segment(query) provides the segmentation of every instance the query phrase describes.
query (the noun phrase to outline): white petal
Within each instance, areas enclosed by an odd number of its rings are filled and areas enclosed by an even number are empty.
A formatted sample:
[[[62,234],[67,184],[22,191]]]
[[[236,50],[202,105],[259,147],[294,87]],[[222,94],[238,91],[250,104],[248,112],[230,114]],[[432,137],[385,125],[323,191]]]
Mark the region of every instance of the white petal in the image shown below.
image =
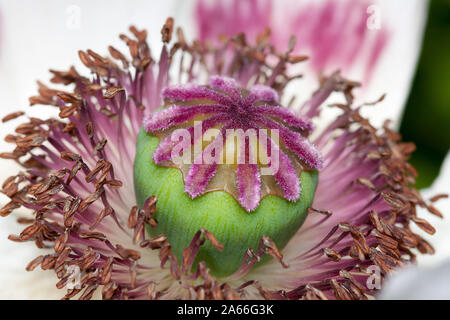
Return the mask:
[[[378,298],[384,300],[446,300],[450,299],[450,259],[445,262],[433,268],[425,268],[409,267],[399,271],[386,281],[383,289]]]
[[[15,221],[15,217],[11,216],[7,218],[3,218],[0,222],[0,282],[2,289],[0,292],[0,299],[59,299],[64,295],[63,291],[57,289],[55,285],[58,281],[53,270],[47,271],[42,271],[39,266],[34,272],[27,272],[25,269],[27,264],[32,260],[40,255],[49,253],[51,252],[37,249],[32,242],[28,243],[17,243],[7,240],[8,234],[20,234],[21,228]]]
[[[425,233],[418,228],[413,226],[413,231],[418,233],[429,242],[435,248],[436,252],[434,255],[422,255],[418,257],[418,266],[435,266],[450,258],[450,198],[444,198],[435,203],[434,206],[441,211],[444,216],[443,219],[429,214],[425,209],[418,209],[418,216],[425,218],[436,228],[436,233],[432,236]],[[446,158],[441,168],[440,174],[431,187],[426,190],[422,191],[423,198],[427,200],[437,194],[450,193],[450,152]]]
[[[426,23],[428,5],[428,1],[424,0],[380,0],[376,2],[379,6],[381,10],[382,23],[386,23],[393,31],[391,40],[376,68],[373,78],[367,91],[364,96],[365,99],[370,99],[375,100],[383,93],[388,93],[385,101],[373,108],[366,108],[363,114],[369,118],[371,122],[377,125],[382,124],[385,119],[393,119],[393,124],[398,127],[409,92],[413,78],[415,74],[417,62],[422,44],[422,38]]]
[[[47,69],[65,70],[74,65],[86,74],[90,72],[79,62],[78,50],[91,49],[101,54],[108,54],[108,45],[112,45],[124,52],[128,50],[125,45],[119,38],[120,33],[129,33],[128,29],[130,25],[134,25],[140,29],[148,29],[148,39],[153,49],[153,54],[158,55],[161,47],[161,28],[167,17],[176,14],[176,0],[155,1],[139,0],[128,1],[118,0],[81,0],[77,1],[67,0],[54,1],[50,0],[33,1],[25,0],[10,1],[6,0],[0,0],[0,8],[2,19],[2,31],[0,63],[0,94],[2,98],[2,106],[0,110],[0,120],[5,114],[26,108],[29,104],[27,99],[37,93],[36,80],[42,80],[47,84],[50,77]],[[30,109],[31,114],[52,115],[51,108]],[[0,139],[2,142],[5,131],[1,129]],[[4,145],[0,145],[0,149],[4,150]]]

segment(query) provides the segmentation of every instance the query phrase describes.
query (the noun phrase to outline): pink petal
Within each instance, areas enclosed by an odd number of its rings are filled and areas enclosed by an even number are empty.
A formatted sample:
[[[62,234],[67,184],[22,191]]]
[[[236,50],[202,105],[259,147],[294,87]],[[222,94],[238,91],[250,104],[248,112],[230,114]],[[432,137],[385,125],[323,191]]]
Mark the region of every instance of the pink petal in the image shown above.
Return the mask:
[[[271,1],[248,0],[246,1],[216,1],[198,0],[196,7],[196,22],[200,40],[216,40],[217,36],[223,34],[230,36],[234,36],[241,32],[245,32],[248,39],[253,39],[267,27],[273,13]]]

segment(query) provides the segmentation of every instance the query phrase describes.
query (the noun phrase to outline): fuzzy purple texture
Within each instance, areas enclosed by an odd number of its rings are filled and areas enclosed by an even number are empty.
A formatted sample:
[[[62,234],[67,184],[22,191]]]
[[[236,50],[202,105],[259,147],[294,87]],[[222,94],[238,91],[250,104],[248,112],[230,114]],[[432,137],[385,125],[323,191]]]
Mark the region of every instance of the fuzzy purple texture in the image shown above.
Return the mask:
[[[255,85],[248,91],[242,89],[234,79],[221,76],[212,76],[209,81],[209,86],[201,86],[192,84],[175,86],[167,88],[162,91],[162,97],[169,106],[149,115],[144,121],[144,127],[148,133],[159,133],[202,116],[202,135],[209,129],[220,127],[222,132],[203,151],[195,160],[185,178],[185,191],[193,198],[200,196],[204,193],[207,186],[217,172],[218,163],[203,163],[206,156],[214,149],[216,157],[223,151],[226,136],[225,129],[241,129],[245,131],[252,129],[256,130],[259,143],[268,146],[266,151],[268,159],[276,159],[278,170],[272,174],[283,191],[284,198],[290,201],[296,201],[300,198],[301,188],[298,175],[291,160],[279,145],[260,129],[277,130],[284,147],[290,150],[307,167],[314,170],[320,170],[323,166],[323,157],[316,148],[305,136],[314,129],[311,120],[299,118],[292,110],[280,106],[278,94],[275,90],[267,86],[259,84]],[[238,151],[240,160],[236,170],[236,177],[239,195],[238,200],[242,207],[250,212],[257,208],[261,199],[261,181],[259,164],[255,160],[249,161],[252,155],[246,147],[247,143],[244,139],[241,144],[242,150]],[[170,161],[172,152],[178,141],[171,134],[162,140],[152,156],[155,163],[159,164],[163,161]],[[194,145],[194,126],[188,126],[184,128],[191,134],[191,144]],[[270,151],[278,153],[278,157],[271,157]]]

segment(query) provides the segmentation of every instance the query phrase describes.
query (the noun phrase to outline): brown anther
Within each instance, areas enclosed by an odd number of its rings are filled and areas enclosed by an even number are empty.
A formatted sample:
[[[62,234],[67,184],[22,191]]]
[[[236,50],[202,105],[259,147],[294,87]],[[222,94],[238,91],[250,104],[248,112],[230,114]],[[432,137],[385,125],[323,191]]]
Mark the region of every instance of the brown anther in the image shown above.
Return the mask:
[[[26,270],[27,271],[32,271],[38,266],[42,263],[45,257],[46,256],[41,255],[34,259],[27,265]]]
[[[438,194],[434,196],[430,199],[430,202],[436,202],[441,199],[447,198],[450,196],[447,194]]]
[[[112,299],[116,292],[118,288],[118,284],[115,282],[109,282],[103,287],[102,292],[102,297],[104,300],[108,300]]]
[[[376,187],[369,179],[363,178],[359,178],[358,177],[357,182],[360,184],[367,187],[368,188],[375,191]]]
[[[121,245],[116,245],[116,251],[119,255],[121,257],[124,259],[138,260],[141,258],[141,254],[137,251],[123,248]]]
[[[138,221],[137,218],[137,213],[139,209],[138,206],[133,206],[131,210],[130,211],[128,219],[128,228],[132,229],[136,226]]]
[[[292,64],[294,64],[308,60],[309,57],[307,56],[291,56],[288,58],[288,62]]]
[[[89,286],[88,286],[80,297],[79,300],[90,300],[98,287],[98,285],[94,284]]]
[[[174,23],[174,19],[169,17],[166,21],[161,31],[162,36],[162,40],[164,43],[168,43],[171,41],[172,37]]]
[[[206,239],[211,242],[211,243],[217,250],[221,251],[225,248],[224,247],[221,243],[219,243],[212,233],[206,230],[207,229],[203,229],[201,230]]]
[[[77,162],[81,160],[81,156],[77,154],[70,152],[62,152],[61,154],[61,158],[64,160],[72,162]]]
[[[2,118],[2,122],[4,123],[17,118],[25,114],[24,112],[19,112],[21,111],[17,112],[11,113]]]
[[[102,188],[98,189],[98,190],[91,194],[86,198],[82,201],[78,209],[79,212],[82,212],[86,210],[91,204],[99,199],[104,192],[104,189]]]
[[[109,257],[104,266],[101,278],[102,284],[106,285],[106,284],[110,283],[111,278],[112,274],[114,258],[113,257]]]
[[[288,268],[289,266],[288,264],[283,261],[283,256],[279,250],[278,249],[275,243],[269,237],[265,236],[263,236],[261,242],[262,240],[262,242],[266,248],[266,253],[275,258],[283,267],[284,268]]]
[[[332,212],[328,210],[321,210],[310,207],[307,208],[308,214],[315,213],[319,213],[327,216],[331,216],[332,214]]]
[[[20,240],[23,241],[29,240],[35,236],[41,229],[42,227],[40,223],[36,221],[36,222],[24,229],[20,234]]]
[[[111,99],[118,95],[119,93],[124,92],[125,92],[125,89],[122,87],[118,86],[114,86],[109,88],[104,92],[103,97],[106,99]]]
[[[41,266],[42,270],[48,270],[52,269],[55,265],[56,261],[56,257],[55,256],[47,255],[45,255],[41,263]]]
[[[82,239],[93,240],[98,241],[102,241],[106,240],[106,236],[102,233],[98,232],[83,232],[78,234],[78,236]]]
[[[125,56],[118,50],[111,46],[108,47],[109,52],[114,59],[119,60],[121,61],[124,69],[128,69],[129,67],[129,63]]]
[[[436,231],[434,227],[427,221],[423,219],[417,217],[413,217],[412,219],[418,227],[429,234],[433,235]]]
[[[332,249],[328,248],[324,248],[324,252],[327,257],[333,261],[337,262],[341,260],[341,255]]]
[[[4,206],[0,209],[0,216],[5,217],[9,215],[10,213],[16,209],[21,207],[22,206],[18,203],[13,201],[10,201],[9,203]]]
[[[113,211],[111,207],[107,207],[107,208],[102,209],[100,213],[97,217],[93,224],[89,227],[89,230],[93,230],[100,224],[103,219],[111,214],[112,214]]]

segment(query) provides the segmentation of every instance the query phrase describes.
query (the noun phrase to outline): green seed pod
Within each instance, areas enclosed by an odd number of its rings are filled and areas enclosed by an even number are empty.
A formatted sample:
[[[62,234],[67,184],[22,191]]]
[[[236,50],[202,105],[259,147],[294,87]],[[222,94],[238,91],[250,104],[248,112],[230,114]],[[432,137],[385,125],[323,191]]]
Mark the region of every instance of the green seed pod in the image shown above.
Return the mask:
[[[261,200],[257,209],[251,212],[246,211],[229,193],[222,191],[212,191],[193,199],[184,191],[184,185],[182,173],[179,169],[175,168],[157,166],[152,160],[152,155],[158,146],[160,140],[142,129],[138,137],[134,171],[135,190],[138,203],[141,207],[149,196],[155,195],[158,199],[154,217],[158,222],[158,227],[154,229],[148,229],[152,236],[166,234],[176,257],[181,261],[183,249],[189,246],[192,239],[196,232],[202,228],[211,232],[224,247],[223,251],[219,251],[208,242],[201,247],[196,259],[200,261],[205,261],[212,274],[219,277],[225,277],[238,270],[242,263],[245,252],[250,248],[256,251],[263,236],[268,236],[274,241],[278,248],[282,249],[301,226],[307,215],[307,209],[312,203],[319,176],[316,171],[301,171],[300,180],[302,188],[300,199],[294,203],[280,197],[272,195],[268,195]],[[268,259],[264,258],[259,265]]]

